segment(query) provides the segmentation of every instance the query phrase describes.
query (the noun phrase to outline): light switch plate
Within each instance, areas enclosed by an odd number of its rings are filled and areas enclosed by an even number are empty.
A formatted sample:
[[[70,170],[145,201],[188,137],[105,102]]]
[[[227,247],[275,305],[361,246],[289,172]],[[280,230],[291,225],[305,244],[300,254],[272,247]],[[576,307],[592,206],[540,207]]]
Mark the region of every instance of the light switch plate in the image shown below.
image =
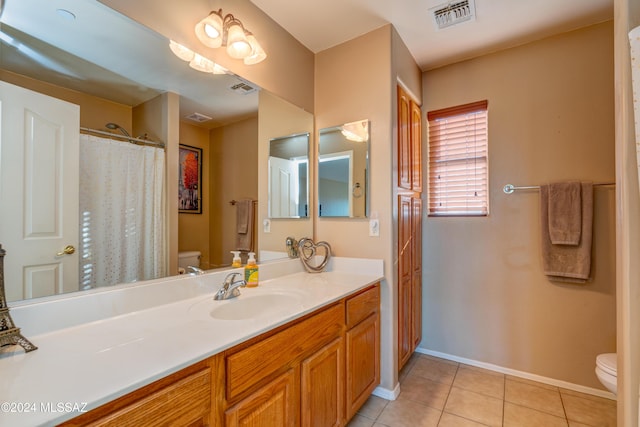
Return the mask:
[[[270,233],[271,229],[270,231],[271,224],[270,219],[264,219],[263,222],[263,232],[266,233]]]
[[[369,222],[369,236],[374,237],[379,237],[379,231],[380,233],[379,226],[379,220],[377,219],[370,219]]]

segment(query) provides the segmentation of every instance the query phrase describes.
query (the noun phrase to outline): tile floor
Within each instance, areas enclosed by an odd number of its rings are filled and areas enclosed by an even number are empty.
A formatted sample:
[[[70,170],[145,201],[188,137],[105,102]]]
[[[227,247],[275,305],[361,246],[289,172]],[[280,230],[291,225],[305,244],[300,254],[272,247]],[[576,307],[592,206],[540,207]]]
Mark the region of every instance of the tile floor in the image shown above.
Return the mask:
[[[560,388],[433,357],[415,353],[400,374],[401,392],[397,400],[391,402],[372,395],[347,427],[480,427],[484,426],[511,427],[616,427],[616,405],[615,401]]]

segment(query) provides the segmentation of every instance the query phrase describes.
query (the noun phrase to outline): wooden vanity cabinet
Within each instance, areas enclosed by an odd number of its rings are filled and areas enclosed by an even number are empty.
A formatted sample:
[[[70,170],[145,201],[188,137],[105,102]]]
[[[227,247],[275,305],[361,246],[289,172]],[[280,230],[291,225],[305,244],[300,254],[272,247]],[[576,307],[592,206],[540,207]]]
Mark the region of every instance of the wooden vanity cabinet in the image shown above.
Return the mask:
[[[235,347],[225,353],[226,377],[226,419],[228,427],[239,425],[235,420],[250,419],[251,425],[286,426],[298,425],[309,426],[324,426],[341,425],[344,419],[343,400],[344,391],[342,370],[344,365],[342,347],[344,328],[344,301],[325,309]],[[260,400],[262,395],[275,399],[259,405],[255,404],[256,399]],[[280,390],[277,399],[273,390]],[[330,413],[325,412],[327,408],[331,408]],[[240,411],[242,416],[235,415]]]
[[[322,427],[343,426],[363,404],[380,381],[380,339],[379,310],[380,302],[379,285],[375,285],[337,303],[293,323],[244,343],[226,352],[226,423],[227,427],[245,425]]]
[[[67,422],[63,426],[216,426],[323,427],[344,426],[366,400],[380,381],[380,331],[379,316],[380,296],[379,283],[308,315],[267,332],[133,392]]]
[[[214,419],[216,410],[211,406],[216,404],[212,396],[212,384],[215,380],[214,376],[216,358],[214,357],[191,366],[77,417],[65,422],[61,426],[105,426],[122,427],[129,426],[134,427],[143,426],[187,426],[191,427],[215,425]]]
[[[346,320],[348,329],[346,333],[346,370],[347,374],[346,397],[346,409],[347,419],[351,419],[368,398],[380,381],[380,318],[379,314],[380,300],[380,288],[376,286],[348,299],[346,303]]]

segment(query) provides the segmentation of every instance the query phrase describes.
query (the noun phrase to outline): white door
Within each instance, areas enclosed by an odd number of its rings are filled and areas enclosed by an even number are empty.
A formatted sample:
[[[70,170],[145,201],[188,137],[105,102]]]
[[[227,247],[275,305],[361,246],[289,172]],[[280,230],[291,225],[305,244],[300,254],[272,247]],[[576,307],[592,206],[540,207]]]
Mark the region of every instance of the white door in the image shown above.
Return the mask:
[[[285,218],[298,216],[298,166],[297,162],[285,159],[269,156],[269,175],[270,184],[269,188],[270,200],[270,217],[277,218]]]
[[[7,252],[4,262],[6,296],[8,301],[51,295],[78,290],[78,253],[59,255],[67,245],[78,248],[78,231],[79,106],[0,81],[0,243]]]

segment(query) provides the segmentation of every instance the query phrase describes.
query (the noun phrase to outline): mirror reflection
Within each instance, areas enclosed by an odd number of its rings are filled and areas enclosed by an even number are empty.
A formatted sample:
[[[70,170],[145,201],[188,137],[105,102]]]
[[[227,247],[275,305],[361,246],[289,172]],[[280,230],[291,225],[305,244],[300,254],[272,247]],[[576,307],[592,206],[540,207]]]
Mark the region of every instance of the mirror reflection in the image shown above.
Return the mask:
[[[23,127],[6,115],[8,87],[25,90],[16,96],[23,101],[34,93],[54,102],[52,111],[75,110],[75,117],[59,123],[45,119],[49,113],[30,118],[35,134],[19,136],[40,145],[30,154],[35,162],[29,172],[22,168],[25,153],[9,153],[6,143],[0,145],[0,195],[0,242],[6,250],[5,273],[8,301],[19,300],[177,274],[179,257],[206,270],[231,265],[230,251],[238,248],[237,206],[231,201],[267,199],[267,193],[258,192],[258,100],[261,89],[238,76],[197,72],[171,53],[167,39],[94,0],[70,3],[64,14],[49,0],[5,0],[0,23],[0,67],[3,143]],[[80,160],[86,139],[97,139],[100,151],[113,143],[118,148],[159,151],[151,166],[137,169],[154,172],[152,180],[136,187],[144,197],[128,195],[135,202],[151,197],[150,207],[126,206],[122,198],[105,193],[114,176],[128,184],[132,182],[119,167],[111,171],[110,179],[98,174],[106,165],[104,155],[97,154],[98,162],[87,168]],[[178,145],[201,148],[201,213],[178,214]],[[97,242],[103,243],[104,230],[86,235],[86,224],[117,223],[128,236],[139,235],[138,243],[152,250],[148,255],[139,246],[124,250],[119,237],[99,252]],[[27,273],[11,260],[21,259],[25,252],[43,252]],[[106,202],[122,205],[118,213],[97,214],[94,205]],[[132,154],[119,154],[117,165],[139,166],[144,164]],[[251,247],[256,252],[262,247],[256,232],[259,216],[253,212]],[[56,170],[45,160],[58,158],[62,146],[69,165]],[[27,176],[33,190],[28,196],[13,176]],[[131,226],[130,212],[148,213],[138,226]],[[9,240],[14,234],[28,237],[24,250]],[[67,223],[63,223],[57,207],[72,206]],[[52,179],[54,171],[72,172],[60,182]],[[142,272],[113,275],[113,270],[132,271],[130,264]],[[18,212],[11,207],[23,204],[27,199],[28,212]],[[94,197],[88,208],[81,190]],[[151,148],[149,140],[165,144],[165,148]],[[75,197],[68,204],[57,196],[63,194]],[[285,231],[274,237],[284,242]],[[61,228],[72,233],[60,237]],[[80,128],[94,129],[82,134]],[[37,100],[38,109],[46,103]],[[130,144],[139,137],[141,144]],[[121,197],[125,190],[115,190]]]
[[[364,218],[368,216],[369,132],[369,120],[361,120],[329,128],[321,129],[319,133],[318,178],[318,216],[323,217],[337,217]]]
[[[309,133],[293,135],[271,139],[269,143],[269,218],[301,218],[308,217],[308,159]]]

